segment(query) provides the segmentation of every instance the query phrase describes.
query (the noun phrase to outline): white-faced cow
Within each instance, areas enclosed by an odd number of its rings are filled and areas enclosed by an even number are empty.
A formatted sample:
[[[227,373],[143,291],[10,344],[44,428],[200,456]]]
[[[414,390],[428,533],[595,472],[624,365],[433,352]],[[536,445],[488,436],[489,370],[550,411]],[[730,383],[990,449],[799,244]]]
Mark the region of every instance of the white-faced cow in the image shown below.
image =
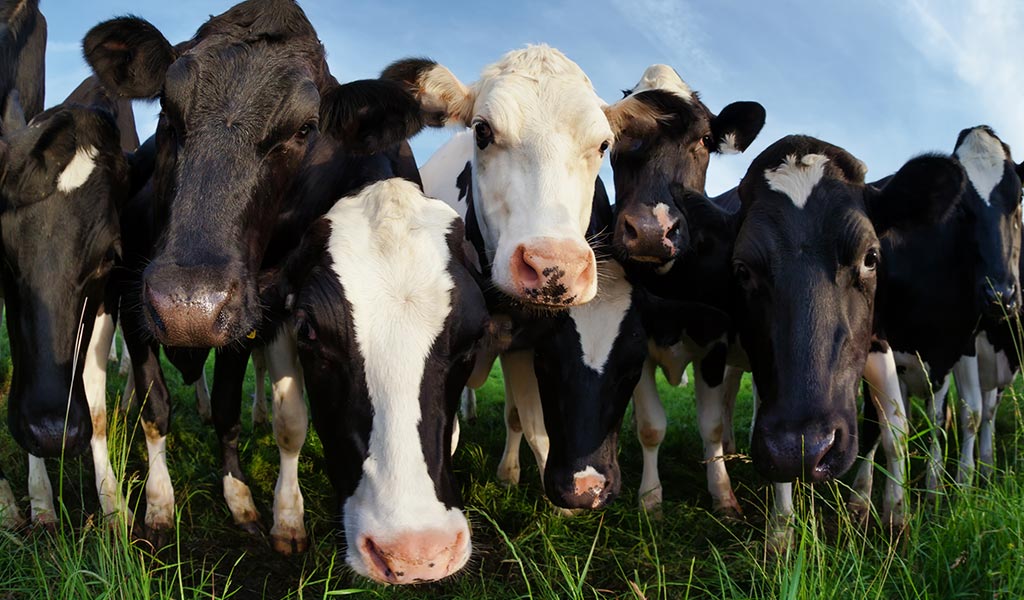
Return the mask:
[[[3,255],[2,270],[13,371],[8,399],[8,424],[13,436],[31,455],[29,484],[33,521],[50,524],[55,518],[50,487],[42,457],[74,457],[90,446],[102,513],[131,517],[108,457],[106,434],[106,364],[115,324],[117,301],[108,288],[108,279],[121,250],[118,210],[132,191],[133,178],[121,144],[118,121],[134,132],[130,103],[110,98],[91,77],[63,104],[40,113],[26,125],[17,105],[17,92],[9,96],[3,122],[4,137],[0,141],[0,237]]]
[[[892,352],[870,352],[877,328],[875,294],[882,284],[879,269],[886,259],[880,238],[941,220],[962,192],[965,175],[957,162],[947,157],[927,156],[911,159],[881,190],[864,184],[865,165],[841,148],[809,137],[789,136],[773,144],[754,160],[739,187],[742,223],[733,249],[734,275],[742,290],[743,310],[739,312],[741,340],[748,355],[760,402],[752,436],[752,457],[756,469],[770,480],[785,484],[799,478],[812,483],[838,477],[850,468],[858,453],[857,392],[862,377],[867,380],[881,423],[889,477],[881,519],[896,528],[904,525],[903,487],[906,469],[907,421],[896,377]],[[775,509],[783,521],[793,507],[783,497]],[[786,528],[775,530],[785,537]]]
[[[400,178],[368,186],[354,196],[343,198],[308,230],[300,247],[286,267],[292,299],[298,348],[309,393],[313,419],[328,458],[328,474],[337,494],[347,542],[346,561],[357,573],[384,583],[403,584],[442,579],[464,567],[471,553],[471,539],[451,461],[453,428],[459,395],[472,369],[475,350],[488,322],[487,306],[463,254],[464,228],[456,213],[443,202],[425,198],[416,185]]]
[[[332,201],[360,184],[380,178],[391,163],[379,154],[420,129],[419,108],[414,99],[392,81],[363,81],[339,85],[328,71],[323,45],[302,10],[291,0],[249,1],[241,3],[205,23],[191,40],[173,47],[149,22],[136,18],[118,18],[93,27],[83,42],[86,59],[107,86],[128,98],[159,98],[162,110],[157,130],[151,210],[140,215],[141,246],[129,250],[143,269],[141,281],[128,288],[126,305],[140,307],[123,331],[150,335],[130,344],[137,389],[149,391],[142,413],[148,438],[161,445],[168,428],[166,393],[155,394],[158,367],[156,340],[170,346],[219,347],[212,393],[214,424],[221,442],[224,494],[236,523],[253,530],[259,516],[239,466],[237,452],[242,381],[249,353],[245,343],[266,317],[259,299],[261,274],[296,244],[305,226],[330,207],[314,201],[300,210],[296,204],[310,200],[295,190],[312,171],[344,188],[317,190]],[[303,549],[307,543],[297,476],[298,454],[306,437],[306,411],[289,336],[278,336],[268,349],[267,363],[274,386],[274,430],[281,452],[281,470],[275,494],[272,545],[283,552]],[[168,479],[159,504],[173,507]],[[168,528],[170,520],[149,521],[150,528]],[[255,344],[268,342],[256,334]]]
[[[883,235],[877,319],[881,333],[894,351],[906,400],[912,395],[926,399],[932,429],[930,458],[926,478],[927,489],[934,490],[939,487],[944,458],[939,436],[945,416],[945,397],[949,388],[949,373],[954,373],[962,402],[960,407],[961,447],[957,481],[969,484],[974,473],[974,449],[983,411],[983,402],[975,340],[982,318],[1001,320],[1008,313],[1015,313],[1020,303],[1019,258],[1021,239],[1021,182],[1007,147],[988,126],[979,126],[960,131],[953,155],[963,167],[968,180],[951,219],[906,235]]]
[[[651,352],[635,395],[638,435],[644,450],[644,475],[640,487],[641,505],[651,509],[661,503],[662,491],[657,466],[658,449],[665,435],[666,417],[655,387],[654,373],[659,364],[673,383],[679,384],[688,363],[694,363],[698,420],[713,507],[720,515],[737,516],[740,512],[724,462],[725,431],[732,428],[723,411],[736,393],[745,362],[737,343],[731,315],[736,297],[729,274],[736,219],[703,197],[710,155],[743,152],[756,137],[766,121],[764,108],[756,102],[734,102],[715,116],[670,66],[652,65],[618,105],[637,104],[645,108],[647,118],[633,119],[617,138],[610,155],[617,189],[613,245],[614,255],[624,262],[633,280],[657,296],[687,303],[691,314],[673,314],[674,331],[667,323],[652,331]]]

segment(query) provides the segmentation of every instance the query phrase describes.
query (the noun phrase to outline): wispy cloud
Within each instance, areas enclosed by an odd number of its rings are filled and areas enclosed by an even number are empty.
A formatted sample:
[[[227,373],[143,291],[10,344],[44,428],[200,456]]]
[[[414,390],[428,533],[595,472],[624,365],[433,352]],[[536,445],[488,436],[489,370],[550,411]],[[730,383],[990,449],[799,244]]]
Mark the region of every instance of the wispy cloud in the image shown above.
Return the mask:
[[[674,64],[687,64],[688,74],[696,72],[701,79],[721,79],[720,70],[715,60],[704,48],[712,47],[704,26],[704,16],[689,3],[682,0],[612,0],[613,6],[632,26],[654,46],[665,51]]]
[[[1021,86],[1024,81],[1024,35],[1024,4],[1017,0],[995,0],[943,1],[911,0],[908,4],[904,28],[925,59],[940,68],[948,68],[951,77],[955,77],[973,101],[977,102],[1005,140],[1024,147],[1024,112],[1021,100]]]

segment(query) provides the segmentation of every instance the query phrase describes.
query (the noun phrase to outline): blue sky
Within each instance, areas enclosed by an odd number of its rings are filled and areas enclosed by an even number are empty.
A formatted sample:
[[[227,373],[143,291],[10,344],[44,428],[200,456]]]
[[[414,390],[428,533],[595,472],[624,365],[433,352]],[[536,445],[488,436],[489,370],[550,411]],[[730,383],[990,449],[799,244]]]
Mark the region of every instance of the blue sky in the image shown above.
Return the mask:
[[[513,48],[540,41],[558,48],[583,67],[606,102],[615,102],[653,62],[671,64],[715,112],[733,100],[757,100],[767,107],[767,125],[747,154],[715,158],[709,170],[708,192],[714,194],[734,187],[758,151],[785,134],[805,132],[846,148],[869,165],[869,179],[885,177],[912,156],[927,151],[951,152],[961,128],[988,123],[1013,147],[1019,163],[1024,155],[1024,3],[1017,0],[929,0],[835,2],[779,0],[768,2],[741,0],[592,0],[434,3],[410,0],[379,2],[308,0],[301,3],[326,46],[332,71],[340,81],[373,77],[391,61],[408,56],[428,56],[448,66],[465,83],[473,82],[482,68]],[[209,15],[221,12],[234,2],[217,0],[96,0],[92,2],[43,0],[42,9],[48,20],[47,105],[61,101],[89,72],[79,52],[81,39],[91,26],[110,17],[132,13],[154,22],[173,44],[188,38]],[[421,133],[412,143],[421,165],[450,134],[442,131]],[[155,107],[137,106],[138,127],[143,140],[155,129]],[[610,168],[605,164],[605,181],[610,183]]]

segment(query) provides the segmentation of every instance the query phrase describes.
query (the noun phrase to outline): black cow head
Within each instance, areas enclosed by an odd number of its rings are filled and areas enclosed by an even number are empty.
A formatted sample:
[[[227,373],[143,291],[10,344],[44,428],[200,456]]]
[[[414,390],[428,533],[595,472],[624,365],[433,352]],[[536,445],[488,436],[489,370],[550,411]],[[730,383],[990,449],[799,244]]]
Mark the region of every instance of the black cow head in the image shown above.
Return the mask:
[[[880,260],[879,236],[888,231],[941,220],[963,189],[964,174],[956,162],[946,157],[926,156],[910,160],[881,191],[864,184],[865,165],[841,148],[812,138],[794,135],[777,141],[754,160],[740,186],[742,221],[734,249],[734,276],[743,290],[742,341],[748,353],[760,401],[751,449],[756,468],[773,481],[790,481],[800,476],[814,482],[842,475],[854,461],[857,449],[857,421],[856,398],[872,335],[876,273]]]
[[[8,409],[8,423],[13,436],[29,452],[38,456],[77,455],[87,447],[92,430],[82,373],[95,322],[116,307],[104,306],[106,282],[121,248],[117,206],[129,196],[129,168],[119,143],[119,134],[112,117],[104,111],[66,104],[40,113],[26,127],[14,93],[7,102],[0,145],[0,234],[3,254],[2,275],[13,367]]]
[[[617,217],[614,229],[614,248],[617,256],[631,263],[644,263],[661,268],[687,250],[689,242],[685,217],[674,207],[670,190],[671,185],[680,184],[691,190],[703,193],[710,156],[715,153],[732,153],[744,151],[762,129],[765,119],[765,109],[756,102],[738,102],[728,105],[716,117],[669,66],[655,64],[646,71],[642,80],[615,106],[628,124],[620,129],[611,156],[615,180]]]
[[[13,89],[20,93],[19,101],[26,117],[30,119],[43,110],[45,86],[45,49],[47,37],[47,23],[39,8],[39,0],[3,0],[0,4],[0,98],[6,98]]]
[[[129,98],[159,98],[162,110],[156,136],[158,149],[154,182],[166,226],[156,245],[156,253],[143,275],[143,301],[148,327],[161,342],[180,346],[222,346],[250,334],[260,317],[256,279],[275,223],[304,160],[319,131],[333,137],[350,154],[373,154],[409,137],[421,128],[418,103],[397,84],[373,80],[339,85],[328,72],[323,49],[311,24],[294,1],[277,0],[269,2],[246,1],[205,23],[192,40],[173,48],[155,27],[138,18],[118,18],[93,27],[83,42],[86,59],[100,78],[110,88]]]
[[[1009,147],[987,125],[962,130],[958,137],[954,155],[961,163],[968,177],[959,214],[968,230],[971,241],[969,246],[977,250],[974,264],[976,297],[981,308],[990,316],[998,318],[1015,313],[1020,302],[1019,263],[1021,236],[1021,179],[1012,160]]]
[[[462,568],[471,553],[470,535],[451,461],[453,425],[460,395],[472,369],[477,345],[489,319],[481,291],[465,265],[462,250],[465,229],[454,211],[439,201],[425,199],[414,184],[396,178],[368,186],[357,195],[343,199],[309,230],[285,270],[293,288],[298,350],[305,374],[313,419],[328,459],[328,474],[337,493],[348,545],[347,562],[357,573],[385,583],[409,583],[443,578]]]

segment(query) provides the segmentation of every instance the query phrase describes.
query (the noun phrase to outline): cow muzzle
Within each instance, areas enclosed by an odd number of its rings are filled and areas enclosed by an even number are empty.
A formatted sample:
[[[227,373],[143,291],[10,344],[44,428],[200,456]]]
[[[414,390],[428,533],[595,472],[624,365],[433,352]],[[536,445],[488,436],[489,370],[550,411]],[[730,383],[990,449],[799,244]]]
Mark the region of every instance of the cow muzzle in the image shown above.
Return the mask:
[[[557,506],[568,509],[579,509],[594,510],[602,508],[611,503],[618,496],[620,481],[617,465],[598,469],[590,465],[574,472],[553,469],[550,465],[545,471],[545,489],[550,500]]]
[[[39,414],[25,414],[19,423],[13,424],[12,433],[18,443],[29,453],[40,458],[54,458],[63,456],[69,458],[79,456],[88,448],[92,435],[92,428],[87,409],[81,406],[85,402],[75,402],[73,398],[70,407],[63,402],[52,410]]]
[[[634,208],[624,209],[617,219],[613,242],[624,256],[632,262],[662,265],[677,258],[685,249],[688,244],[688,237],[681,218],[665,204],[659,204],[654,207],[639,205]]]
[[[583,304],[594,298],[597,289],[596,262],[593,250],[582,241],[548,238],[536,238],[526,243],[519,244],[513,252],[509,264],[509,276],[512,287],[512,294],[518,299],[528,304],[544,306],[565,307]]]
[[[146,322],[156,339],[165,345],[203,348],[224,346],[248,333],[254,327],[255,319],[246,314],[245,289],[242,278],[225,277],[223,273],[206,267],[181,267],[170,265],[161,266],[154,263],[145,272],[143,282],[143,302]]]
[[[773,482],[789,482],[798,479],[812,483],[822,482],[841,476],[851,465],[856,455],[856,442],[844,426],[836,424],[830,427],[810,429],[799,431],[788,431],[781,427],[757,427],[752,441],[752,456],[756,469]]]
[[[361,536],[358,543],[358,551],[367,571],[366,575],[376,581],[388,584],[412,584],[439,580],[449,576],[461,569],[467,563],[471,549],[469,528],[452,530],[434,529],[401,533],[382,539],[367,535]]]

